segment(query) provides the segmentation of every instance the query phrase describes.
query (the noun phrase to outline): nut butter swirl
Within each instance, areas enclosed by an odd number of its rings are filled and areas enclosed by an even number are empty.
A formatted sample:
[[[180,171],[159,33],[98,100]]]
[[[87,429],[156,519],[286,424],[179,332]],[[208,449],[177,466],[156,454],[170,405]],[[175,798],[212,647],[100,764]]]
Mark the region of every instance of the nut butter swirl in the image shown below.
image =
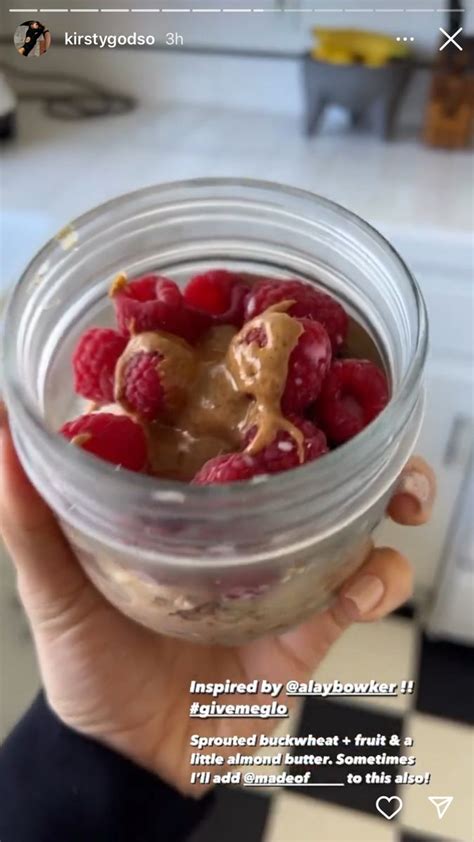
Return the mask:
[[[211,435],[227,442],[226,450],[234,450],[240,447],[242,425],[246,419],[251,401],[250,397],[240,392],[226,363],[226,353],[237,330],[229,325],[211,328],[197,345],[195,350],[197,362],[195,378],[189,389],[188,400],[179,419],[180,426],[198,437]]]
[[[116,366],[114,386],[115,404],[98,410],[122,412],[135,417],[125,398],[124,380],[126,368],[130,360],[138,353],[158,353],[157,368],[166,397],[167,414],[158,421],[147,423],[141,420],[149,441],[149,454],[153,472],[160,476],[189,481],[206,461],[214,456],[240,449],[243,432],[255,428],[257,432],[245,451],[253,455],[272,442],[280,430],[286,430],[296,442],[300,462],[304,457],[302,432],[282,415],[280,404],[287,377],[289,358],[302,332],[300,323],[288,315],[287,311],[293,302],[285,301],[277,303],[249,322],[238,333],[233,326],[219,326],[210,329],[194,348],[177,336],[160,331],[132,335]],[[248,341],[249,331],[259,330],[265,335],[266,343],[261,347],[257,341]]]
[[[270,307],[245,325],[230,343],[226,358],[226,364],[233,377],[239,391],[252,396],[254,401],[249,410],[245,423],[247,430],[256,427],[256,434],[246,449],[248,453],[255,454],[273,441],[279,431],[286,430],[296,442],[300,463],[304,460],[304,437],[300,430],[281,414],[281,401],[287,378],[289,358],[303,331],[301,324],[286,313],[294,301],[282,301]],[[266,336],[266,343],[261,346],[257,339],[258,334]],[[254,337],[247,341],[253,332]]]

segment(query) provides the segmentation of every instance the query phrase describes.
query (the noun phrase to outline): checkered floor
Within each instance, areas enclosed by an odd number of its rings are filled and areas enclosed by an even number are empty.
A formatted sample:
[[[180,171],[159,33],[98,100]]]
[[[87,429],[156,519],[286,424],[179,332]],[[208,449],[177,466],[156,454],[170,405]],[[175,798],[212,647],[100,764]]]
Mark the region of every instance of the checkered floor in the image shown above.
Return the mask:
[[[431,772],[430,784],[413,786],[368,785],[322,788],[269,789],[265,794],[227,787],[219,788],[214,809],[188,842],[357,842],[474,842],[473,786],[474,662],[472,648],[427,639],[409,608],[378,624],[354,626],[336,646],[317,673],[317,681],[339,680],[349,682],[374,679],[387,682],[413,678],[416,683],[416,694],[383,699],[354,699],[337,702],[308,697],[293,717],[278,731],[303,735],[397,734],[414,738],[414,746],[405,752],[416,754],[418,764],[408,772]],[[374,808],[379,795],[396,795],[403,799],[403,808],[393,820],[385,820]],[[427,798],[431,796],[454,796],[454,800],[441,820]],[[325,780],[341,780],[345,767],[324,767]],[[403,767],[387,766],[387,773],[406,771]],[[292,766],[288,771],[299,772],[307,770]],[[358,771],[353,767],[346,767],[348,772]],[[313,750],[305,746],[304,754]]]

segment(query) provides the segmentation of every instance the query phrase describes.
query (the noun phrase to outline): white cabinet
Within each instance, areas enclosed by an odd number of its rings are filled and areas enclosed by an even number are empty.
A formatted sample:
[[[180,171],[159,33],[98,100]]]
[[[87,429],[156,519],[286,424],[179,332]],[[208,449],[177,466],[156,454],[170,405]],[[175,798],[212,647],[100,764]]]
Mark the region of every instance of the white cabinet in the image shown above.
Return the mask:
[[[454,514],[465,475],[469,465],[469,456],[474,444],[472,394],[472,382],[469,371],[430,361],[426,379],[426,402],[425,417],[416,451],[430,462],[437,474],[438,488],[437,500],[431,523],[415,529],[399,526],[386,520],[377,532],[377,542],[394,546],[410,558],[414,566],[417,590],[424,591],[432,587],[437,573],[442,563],[448,530]]]
[[[474,644],[474,615],[473,611],[474,599],[474,536],[473,523],[474,501],[474,472],[471,468],[460,493],[459,505],[455,513],[449,532],[442,572],[437,582],[436,590],[425,617],[427,631],[434,636],[453,639],[466,644]]]
[[[417,278],[427,303],[430,331],[430,349],[426,372],[426,411],[416,451],[429,461],[437,473],[438,489],[437,500],[431,523],[415,529],[398,526],[388,521],[384,522],[377,532],[377,542],[397,547],[413,561],[417,593],[422,596],[438,583],[447,554],[447,542],[467,473],[472,467],[469,460],[474,448],[474,388],[473,369],[474,347],[473,296],[474,288],[472,243],[466,239],[446,242],[442,239],[420,238],[415,233],[411,239],[388,234]]]

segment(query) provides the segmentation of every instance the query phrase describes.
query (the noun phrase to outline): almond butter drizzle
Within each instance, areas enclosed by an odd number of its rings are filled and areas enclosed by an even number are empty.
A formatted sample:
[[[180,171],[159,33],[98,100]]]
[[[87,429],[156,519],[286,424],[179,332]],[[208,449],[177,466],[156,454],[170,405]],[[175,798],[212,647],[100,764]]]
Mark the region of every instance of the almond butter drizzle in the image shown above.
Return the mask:
[[[202,339],[195,348],[196,365],[194,378],[188,392],[187,402],[177,416],[172,427],[165,427],[157,423],[149,425],[150,457],[153,469],[160,476],[189,481],[207,460],[217,455],[239,449],[241,424],[247,415],[251,399],[245,395],[240,394],[225,364],[226,353],[236,330],[229,326],[212,328]],[[170,363],[170,371],[175,368]]]
[[[287,377],[289,358],[302,332],[301,323],[287,315],[293,301],[281,301],[247,323],[239,332],[232,326],[215,327],[209,330],[194,348],[177,336],[163,332],[134,333],[134,323],[129,324],[131,338],[116,367],[114,390],[116,403],[99,407],[91,402],[85,411],[134,415],[124,399],[123,379],[126,365],[135,354],[142,352],[157,352],[161,356],[158,366],[169,412],[160,422],[142,423],[148,439],[150,462],[154,473],[161,477],[189,481],[207,460],[217,455],[241,449],[242,434],[255,426],[256,433],[245,451],[253,455],[270,444],[281,430],[287,431],[296,443],[300,461],[304,461],[304,437],[300,430],[282,415],[280,405]],[[362,326],[350,318],[346,355],[371,359],[383,367],[383,363],[375,343]],[[117,275],[108,292],[111,298],[127,286],[127,275],[122,272]],[[262,347],[255,341],[245,341],[251,330],[264,330],[267,343]],[[71,440],[74,445],[81,446],[91,437],[86,432]],[[240,273],[249,285],[262,278],[258,275]]]
[[[123,412],[134,416],[124,397],[124,375],[126,366],[133,356],[141,352],[161,354],[158,369],[169,409],[168,416],[160,422],[144,424],[149,444],[150,461],[154,473],[163,477],[189,481],[205,462],[216,455],[241,449],[242,433],[256,426],[256,434],[246,450],[253,455],[273,441],[279,431],[286,430],[297,443],[299,458],[303,461],[303,434],[281,414],[280,402],[286,381],[289,357],[302,332],[301,325],[286,313],[292,301],[285,301],[274,305],[247,324],[239,333],[231,326],[214,327],[208,331],[194,349],[181,338],[162,332],[146,332],[132,336],[116,367],[114,390],[116,404],[106,406],[94,411]],[[261,348],[258,343],[245,341],[250,330],[260,328],[265,332],[267,343]]]
[[[246,324],[239,334],[230,343],[226,359],[228,368],[233,377],[239,391],[251,395],[254,399],[246,420],[246,428],[257,427],[256,434],[246,450],[249,454],[254,454],[272,442],[279,431],[286,430],[296,442],[301,463],[304,458],[304,437],[300,430],[282,415],[280,403],[287,377],[289,358],[303,331],[301,324],[286,313],[294,302],[285,300],[274,305]],[[251,331],[260,329],[266,334],[266,344],[261,347],[256,341],[246,342],[246,338]]]
[[[120,291],[124,289],[128,282],[126,274],[123,271],[116,276],[109,289],[108,294],[109,297],[112,298]]]
[[[227,449],[238,449],[240,444],[240,432],[249,410],[251,400],[247,395],[240,392],[226,363],[226,354],[236,331],[233,327],[226,326],[211,329],[196,347],[197,364],[196,379],[189,394],[187,403],[179,419],[179,426],[183,429],[190,431],[193,436],[211,436],[227,441]]]

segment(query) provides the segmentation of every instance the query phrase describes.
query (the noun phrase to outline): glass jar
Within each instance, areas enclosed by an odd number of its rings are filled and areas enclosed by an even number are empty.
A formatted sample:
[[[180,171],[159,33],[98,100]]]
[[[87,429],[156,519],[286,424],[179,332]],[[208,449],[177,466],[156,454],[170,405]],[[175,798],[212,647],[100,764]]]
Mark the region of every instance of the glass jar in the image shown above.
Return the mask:
[[[56,513],[85,570],[105,596],[126,615],[158,632],[206,643],[239,644],[265,634],[281,632],[326,606],[341,583],[363,562],[369,550],[371,533],[381,518],[401,470],[414,447],[422,417],[422,375],[427,347],[426,310],[416,281],[390,244],[376,231],[352,213],[316,195],[270,183],[231,179],[204,179],[152,187],[113,200],[79,218],[45,246],[28,267],[8,302],[3,340],[4,385],[17,452],[31,480]],[[80,410],[72,389],[71,354],[79,336],[88,326],[112,324],[112,308],[106,292],[117,273],[126,271],[128,278],[154,270],[183,284],[192,273],[218,267],[282,277],[298,277],[331,292],[368,331],[380,352],[391,382],[392,400],[378,418],[352,442],[297,470],[227,486],[201,487],[134,474],[115,468],[71,446],[54,430]]]

